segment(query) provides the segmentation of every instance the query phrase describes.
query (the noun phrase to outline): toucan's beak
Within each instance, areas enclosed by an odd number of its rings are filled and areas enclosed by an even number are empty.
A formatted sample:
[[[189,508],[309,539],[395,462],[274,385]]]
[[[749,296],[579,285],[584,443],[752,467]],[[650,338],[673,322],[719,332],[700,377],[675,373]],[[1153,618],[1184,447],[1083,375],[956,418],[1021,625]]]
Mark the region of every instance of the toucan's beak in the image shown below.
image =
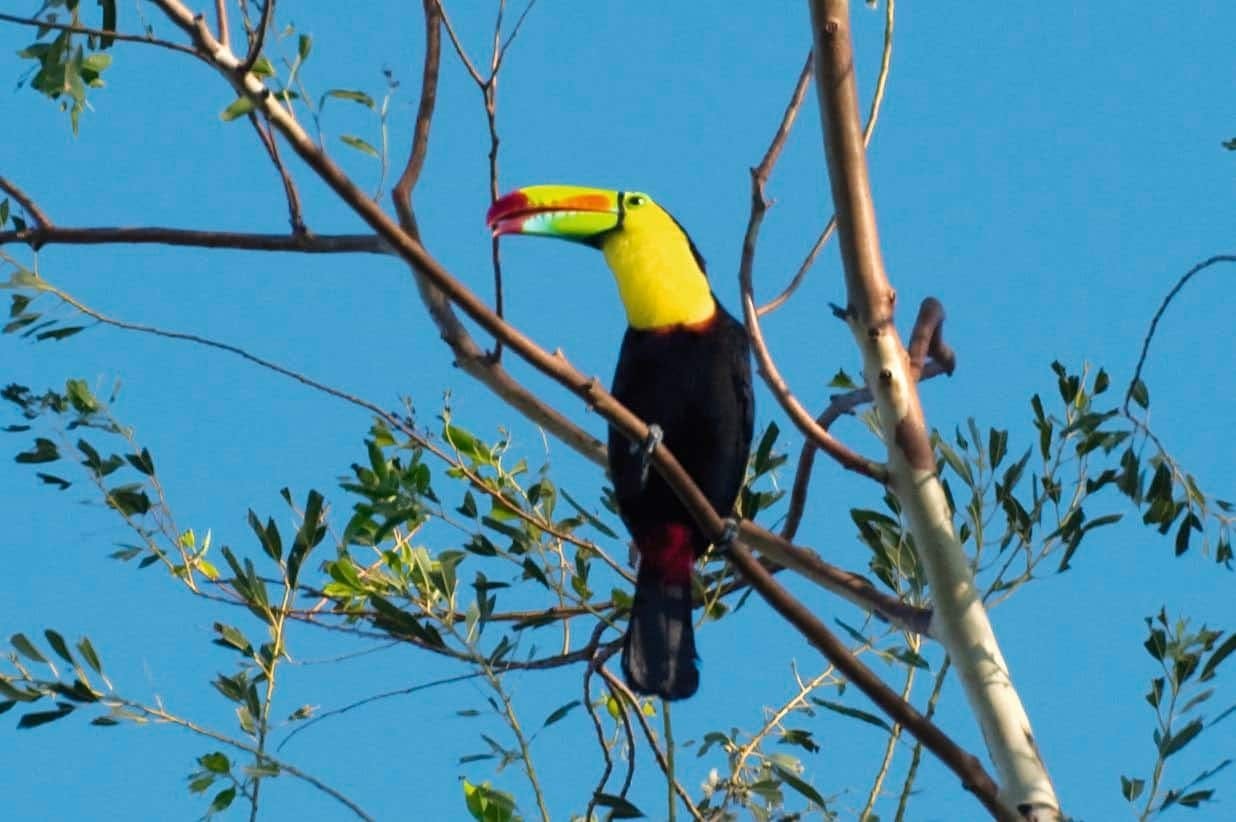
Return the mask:
[[[516,190],[499,198],[488,211],[486,221],[495,237],[506,234],[522,234],[554,237],[581,242],[589,242],[620,225],[619,193],[615,191],[567,185],[537,185]]]

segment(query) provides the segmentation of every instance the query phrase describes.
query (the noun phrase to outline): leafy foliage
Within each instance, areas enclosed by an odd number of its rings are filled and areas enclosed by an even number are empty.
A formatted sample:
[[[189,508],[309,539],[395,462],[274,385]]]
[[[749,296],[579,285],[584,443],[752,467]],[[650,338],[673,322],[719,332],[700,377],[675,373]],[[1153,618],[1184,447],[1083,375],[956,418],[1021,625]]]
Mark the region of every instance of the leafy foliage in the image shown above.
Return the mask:
[[[1170,620],[1162,608],[1156,616],[1145,619],[1148,635],[1144,645],[1147,652],[1159,665],[1162,673],[1152,679],[1145,699],[1156,713],[1156,726],[1153,733],[1155,757],[1149,782],[1142,778],[1121,775],[1121,792],[1131,805],[1144,799],[1139,818],[1144,820],[1154,817],[1175,806],[1197,808],[1214,800],[1214,788],[1201,787],[1234,761],[1229,757],[1205,769],[1180,787],[1166,789],[1164,782],[1167,760],[1181,752],[1191,743],[1236,711],[1236,703],[1209,719],[1201,711],[1215,694],[1214,681],[1222,664],[1236,651],[1236,634],[1205,628],[1193,629],[1187,619]]]

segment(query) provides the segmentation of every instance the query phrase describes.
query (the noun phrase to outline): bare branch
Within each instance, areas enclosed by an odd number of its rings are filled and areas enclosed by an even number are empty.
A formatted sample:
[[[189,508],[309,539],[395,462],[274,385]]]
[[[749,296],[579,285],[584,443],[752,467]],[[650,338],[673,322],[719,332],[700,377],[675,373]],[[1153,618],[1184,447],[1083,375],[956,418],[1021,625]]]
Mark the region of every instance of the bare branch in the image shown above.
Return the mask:
[[[308,233],[303,219],[299,194],[290,173],[282,161],[274,135],[268,124],[264,125],[253,112],[249,112],[248,118],[273,164],[279,173],[284,190],[289,212],[289,222],[294,236],[300,236]]]
[[[0,12],[0,21],[27,26],[108,38],[120,42],[131,42],[154,46],[190,55],[196,58],[205,60],[205,58],[194,49],[190,47],[145,35],[131,35],[107,30],[75,25],[69,25],[33,18],[25,18]]]
[[[338,253],[364,253],[390,255],[396,253],[379,236],[371,234],[312,235],[288,235],[176,229],[165,227],[54,227],[45,229],[33,228],[20,231],[0,231],[0,246],[16,242],[28,244],[36,248],[46,245],[97,245],[152,244],[205,248],[291,252],[317,254]]]
[[[884,96],[891,63],[895,12],[895,0],[886,0],[885,29],[881,62],[863,136],[864,146],[869,146],[880,112]],[[776,297],[758,308],[758,315],[763,316],[779,308],[785,304],[801,284],[822,249],[836,228],[836,217],[834,213],[828,220],[813,246],[785,289]]]
[[[826,428],[820,427],[793,394],[778,369],[764,340],[753,296],[753,268],[760,226],[768,207],[764,192],[766,182],[786,140],[804,96],[812,60],[810,54],[775,135],[761,162],[751,170],[752,191],[749,218],[742,248],[739,275],[744,317],[760,373],[770,390],[799,430],[845,468],[883,482],[885,470],[881,465],[860,455],[833,437]]]
[[[39,229],[46,229],[54,227],[52,221],[32,199],[13,183],[0,175],[0,190],[12,197],[24,210],[36,224]]]
[[[1123,408],[1123,414],[1131,419],[1130,404],[1135,388],[1139,382],[1148,357],[1149,349],[1159,323],[1173,300],[1194,276],[1213,265],[1223,262],[1236,264],[1236,255],[1215,255],[1195,265],[1182,275],[1160,304],[1153,317],[1144,339],[1134,373],[1126,390]]]
[[[643,713],[638,699],[623,681],[603,667],[599,667],[598,671],[608,684],[611,689],[617,691],[623,698],[619,700],[623,705],[623,711],[634,715],[644,733],[647,742],[662,772],[670,783],[673,791],[681,799],[696,822],[705,822],[704,817],[699,812],[689,794],[682,785],[673,775],[671,765],[657,742],[655,733]]]
[[[923,299],[913,328],[908,346],[909,364],[911,375],[916,381],[920,379],[929,357],[940,364],[948,374],[952,375],[956,362],[955,352],[943,340],[944,309],[940,301],[933,297]]]
[[[806,439],[802,447],[795,472],[787,513],[781,532],[782,538],[793,541],[805,510],[810,478],[818,448],[812,440]],[[870,388],[862,387],[846,393],[833,396],[828,407],[816,419],[816,423],[826,430],[841,416],[852,413],[857,408],[873,401]],[[949,372],[938,361],[927,362],[919,379],[924,381]]]
[[[230,40],[228,20],[228,14],[226,8],[226,0],[215,0],[218,34],[218,39],[223,46],[230,48]]]
[[[276,4],[275,0],[263,0],[263,8],[259,24],[251,39],[247,55],[237,68],[238,73],[245,74],[251,70],[260,56],[273,18],[274,9]]]
[[[443,26],[446,30],[457,55],[476,84],[483,87],[486,82],[468,56],[452,25],[441,0],[434,0],[440,14]]]

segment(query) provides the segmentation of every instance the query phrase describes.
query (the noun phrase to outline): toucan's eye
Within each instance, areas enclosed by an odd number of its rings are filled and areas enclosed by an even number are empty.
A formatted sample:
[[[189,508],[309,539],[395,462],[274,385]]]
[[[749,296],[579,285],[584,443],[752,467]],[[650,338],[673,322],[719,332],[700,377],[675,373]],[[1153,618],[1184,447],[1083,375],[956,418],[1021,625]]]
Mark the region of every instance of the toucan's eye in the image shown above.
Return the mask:
[[[627,205],[631,207],[637,207],[641,206],[647,202],[647,198],[641,195],[632,195],[627,200]]]

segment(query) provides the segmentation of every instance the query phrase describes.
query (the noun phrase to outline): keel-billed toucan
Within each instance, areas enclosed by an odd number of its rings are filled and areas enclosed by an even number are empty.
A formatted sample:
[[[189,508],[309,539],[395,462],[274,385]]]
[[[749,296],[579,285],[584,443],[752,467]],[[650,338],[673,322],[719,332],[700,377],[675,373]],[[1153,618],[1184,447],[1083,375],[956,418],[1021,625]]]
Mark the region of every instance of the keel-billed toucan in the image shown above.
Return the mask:
[[[568,239],[600,249],[613,273],[629,324],[623,340],[612,387],[612,394],[639,417],[662,431],[663,440],[720,515],[730,515],[743,480],[752,436],[753,412],[748,337],[744,327],[717,303],[707,279],[702,258],[679,223],[644,193],[543,184],[518,190],[499,198],[489,210],[487,221],[495,236],[518,233]],[[691,573],[694,561],[710,542],[659,474],[647,471],[646,450],[611,427],[608,439],[609,466],[619,510],[640,554],[635,595],[623,651],[623,669],[630,686],[640,693],[678,699],[692,696],[699,684],[692,619]]]

